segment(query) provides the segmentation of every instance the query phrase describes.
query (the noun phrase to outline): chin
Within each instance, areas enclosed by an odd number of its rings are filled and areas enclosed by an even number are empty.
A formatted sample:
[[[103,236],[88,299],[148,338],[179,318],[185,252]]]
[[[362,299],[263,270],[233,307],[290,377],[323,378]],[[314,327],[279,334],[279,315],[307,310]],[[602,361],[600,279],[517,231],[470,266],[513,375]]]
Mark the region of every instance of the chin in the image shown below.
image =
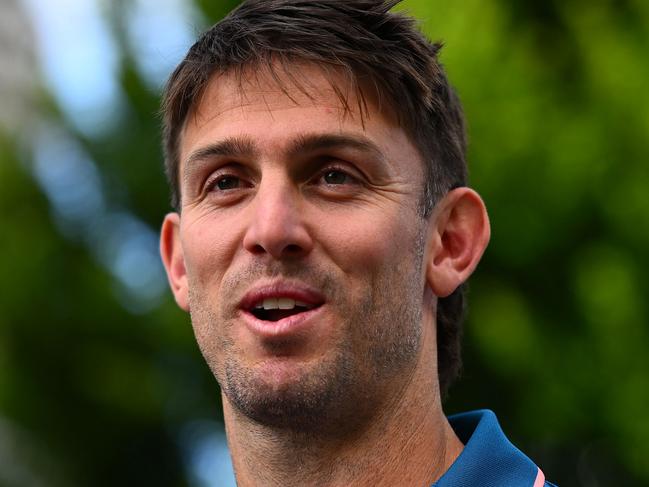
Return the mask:
[[[340,404],[349,404],[357,385],[348,363],[340,357],[336,359],[317,364],[301,363],[285,358],[278,358],[264,361],[253,368],[246,368],[231,364],[226,365],[223,391],[229,402],[241,413],[253,421],[269,427],[297,430],[304,432],[315,431],[331,424],[340,413]]]

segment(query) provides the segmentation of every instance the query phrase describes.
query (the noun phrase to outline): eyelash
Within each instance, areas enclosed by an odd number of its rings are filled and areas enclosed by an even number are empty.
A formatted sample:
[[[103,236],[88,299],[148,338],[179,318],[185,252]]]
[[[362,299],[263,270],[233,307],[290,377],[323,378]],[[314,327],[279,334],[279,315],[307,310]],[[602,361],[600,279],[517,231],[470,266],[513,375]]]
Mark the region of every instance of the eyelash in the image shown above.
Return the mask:
[[[222,189],[218,188],[218,184],[222,181],[226,179],[233,179],[238,181],[238,186],[230,189],[237,189],[241,188],[241,184],[245,183],[245,179],[233,172],[224,172],[208,178],[204,186],[206,194],[215,190],[223,191],[224,192],[229,190],[227,189]]]
[[[334,172],[340,173],[344,175],[349,180],[344,183],[337,184],[324,182],[329,186],[337,186],[349,184],[359,184],[359,178],[355,175],[348,169],[337,165],[329,165],[320,170],[316,178],[316,181],[320,181],[320,180],[325,178],[327,174]]]
[[[327,165],[317,172],[312,181],[316,184],[323,183],[328,187],[332,188],[338,186],[343,186],[359,184],[359,177],[347,168],[335,164],[333,165]],[[251,186],[246,184],[245,178],[240,175],[235,171],[229,171],[214,175],[208,178],[204,186],[205,193],[209,193],[215,191],[223,192],[223,193]],[[347,180],[341,183],[329,183],[324,180],[328,174],[334,172],[344,175]],[[218,188],[218,184],[225,179],[233,179],[237,181],[237,187],[223,189]]]

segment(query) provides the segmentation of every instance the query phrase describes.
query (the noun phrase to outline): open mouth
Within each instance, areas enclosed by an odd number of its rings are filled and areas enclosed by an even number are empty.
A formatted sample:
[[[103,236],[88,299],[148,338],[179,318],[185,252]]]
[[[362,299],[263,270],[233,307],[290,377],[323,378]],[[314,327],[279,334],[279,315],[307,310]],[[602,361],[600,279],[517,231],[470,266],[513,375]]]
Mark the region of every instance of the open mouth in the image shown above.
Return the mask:
[[[261,320],[275,322],[291,316],[311,310],[320,306],[320,304],[311,304],[289,298],[267,298],[256,303],[250,311],[256,318]]]

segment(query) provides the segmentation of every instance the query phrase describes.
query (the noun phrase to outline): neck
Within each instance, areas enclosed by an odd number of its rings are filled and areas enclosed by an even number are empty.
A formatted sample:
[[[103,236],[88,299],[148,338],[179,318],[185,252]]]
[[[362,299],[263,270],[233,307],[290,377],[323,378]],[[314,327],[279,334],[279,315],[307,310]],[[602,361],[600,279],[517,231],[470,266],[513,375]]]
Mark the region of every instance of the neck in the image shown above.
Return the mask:
[[[427,486],[435,482],[450,466],[460,453],[463,446],[452,430],[442,411],[434,364],[421,357],[409,379],[400,389],[390,391],[376,412],[365,420],[348,426],[347,434],[323,435],[268,427],[252,421],[230,405],[227,397],[223,397],[225,419],[229,445],[239,486],[346,486],[350,485],[359,486]]]

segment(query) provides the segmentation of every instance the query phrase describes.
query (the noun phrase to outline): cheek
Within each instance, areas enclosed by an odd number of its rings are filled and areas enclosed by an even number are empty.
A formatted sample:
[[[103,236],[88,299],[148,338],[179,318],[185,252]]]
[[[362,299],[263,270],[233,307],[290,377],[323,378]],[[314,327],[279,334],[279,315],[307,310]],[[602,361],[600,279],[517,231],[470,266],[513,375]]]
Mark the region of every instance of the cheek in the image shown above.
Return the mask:
[[[321,226],[321,232],[326,234],[322,239],[325,250],[343,271],[351,274],[358,273],[367,273],[373,269],[390,268],[407,258],[412,260],[412,254],[416,246],[417,234],[413,216],[385,211],[355,216],[348,219],[340,219],[325,226]]]
[[[201,286],[205,286],[216,281],[220,281],[227,269],[239,244],[233,226],[230,222],[223,219],[212,218],[206,216],[196,220],[189,221],[186,225],[181,227],[181,237],[187,274],[191,281]]]

